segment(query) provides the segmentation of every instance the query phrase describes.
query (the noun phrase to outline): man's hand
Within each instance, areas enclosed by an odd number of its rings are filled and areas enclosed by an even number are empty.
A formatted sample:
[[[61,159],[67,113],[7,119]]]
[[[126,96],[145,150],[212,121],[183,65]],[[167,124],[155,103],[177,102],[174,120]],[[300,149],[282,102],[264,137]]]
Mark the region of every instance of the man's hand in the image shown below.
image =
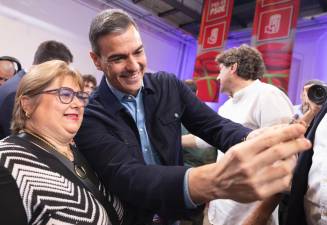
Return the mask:
[[[296,121],[304,124],[308,127],[313,119],[321,109],[321,105],[318,105],[311,101],[310,100],[308,97],[307,92],[308,94],[308,89],[314,84],[305,86],[303,91],[302,98],[302,105],[304,113],[302,117]]]
[[[308,109],[304,115],[296,121],[296,122],[304,124],[306,127],[310,127],[309,126],[316,115],[317,115],[321,108],[321,105],[318,105],[310,101],[308,103]]]
[[[203,203],[217,198],[224,199],[230,199],[241,202],[249,202],[257,200],[261,200],[280,192],[286,190],[289,186],[293,170],[296,162],[292,156],[310,148],[311,144],[308,140],[303,137],[306,128],[300,124],[291,124],[291,125],[268,128],[255,137],[232,147],[219,162],[192,169],[189,174],[189,190],[192,200],[197,203]]]

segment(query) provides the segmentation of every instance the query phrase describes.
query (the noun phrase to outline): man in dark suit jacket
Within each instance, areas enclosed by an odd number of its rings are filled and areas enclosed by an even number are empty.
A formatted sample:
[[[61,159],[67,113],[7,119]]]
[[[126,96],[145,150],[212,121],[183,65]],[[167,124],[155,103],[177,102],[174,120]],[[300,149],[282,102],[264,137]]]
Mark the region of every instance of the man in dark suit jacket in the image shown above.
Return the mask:
[[[20,81],[25,74],[25,71],[22,69],[12,78],[3,85],[0,88],[0,139],[10,135],[10,126],[17,87],[18,87]],[[67,63],[72,63],[73,57],[69,49],[62,43],[55,41],[49,40],[51,41],[46,41],[41,43],[38,47],[35,53],[34,57],[33,66],[47,61],[56,59],[65,61]]]
[[[317,190],[317,186],[312,183],[308,183],[309,176],[309,172],[311,168],[312,164],[312,158],[314,154],[319,154],[319,152],[314,152],[313,149],[315,149],[317,143],[322,141],[321,138],[326,139],[326,134],[317,134],[317,129],[319,125],[326,127],[326,118],[327,108],[327,104],[325,103],[313,121],[311,125],[308,130],[307,137],[314,145],[310,150],[303,153],[299,156],[298,163],[295,170],[292,184],[291,193],[289,198],[287,219],[285,224],[290,225],[324,224],[326,223],[326,219],[321,219],[326,217],[326,212],[324,208],[324,202],[327,197],[323,191],[325,185],[324,185],[325,180],[320,180],[321,184],[320,185],[321,190]],[[305,203],[307,198],[312,202],[312,192],[316,192],[317,194],[321,195],[321,203],[313,202],[315,206]],[[324,174],[323,166],[318,169],[322,171],[320,172]],[[317,172],[313,175],[317,176]],[[305,195],[310,194],[307,196]]]
[[[8,56],[1,56],[0,59],[0,86],[1,86],[14,76],[16,72],[15,66],[15,62],[16,59],[12,57]],[[19,63],[18,60],[17,62]],[[18,68],[18,63],[17,66]],[[12,61],[13,59],[14,61]]]
[[[92,22],[89,35],[92,48],[91,56],[96,67],[105,74],[98,89],[91,98],[88,106],[86,107],[82,126],[77,135],[75,141],[82,152],[87,158],[106,186],[123,200],[132,213],[131,224],[173,224],[175,220],[203,203],[216,198],[228,198],[245,202],[264,198],[286,188],[293,165],[289,158],[293,154],[309,147],[310,143],[300,137],[305,128],[300,125],[293,125],[278,129],[269,129],[261,135],[231,148],[248,136],[250,130],[219,116],[203,103],[198,100],[185,84],[166,72],[146,73],[146,57],[136,22],[123,10],[111,9],[99,13]],[[211,164],[195,168],[182,167],[181,144],[181,123],[191,132],[224,151],[231,149],[219,164]],[[287,159],[271,169],[275,161],[283,158]]]
[[[22,69],[12,78],[8,81],[2,86],[0,88],[0,139],[1,139],[9,135],[10,135],[10,125],[12,114],[15,98],[16,90],[20,81],[25,74],[25,71]]]

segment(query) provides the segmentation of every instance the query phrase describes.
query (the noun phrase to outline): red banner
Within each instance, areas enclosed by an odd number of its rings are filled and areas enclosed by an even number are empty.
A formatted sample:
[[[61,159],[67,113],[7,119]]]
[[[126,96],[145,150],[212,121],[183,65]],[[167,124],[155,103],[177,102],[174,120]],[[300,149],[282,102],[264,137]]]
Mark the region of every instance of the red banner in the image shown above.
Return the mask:
[[[267,72],[264,76],[263,81],[275,85],[287,93],[288,89],[289,73],[291,64],[293,43],[299,9],[299,0],[257,0],[256,5],[256,9],[254,19],[253,30],[251,42],[261,52],[266,66]]]
[[[204,0],[204,3],[202,13],[202,18],[198,43],[198,50],[193,77],[196,82],[198,90],[196,95],[203,101],[215,102],[218,101],[219,88],[216,79],[220,70],[215,60],[216,56],[224,49],[224,43],[227,38],[227,33],[228,35],[234,0]]]

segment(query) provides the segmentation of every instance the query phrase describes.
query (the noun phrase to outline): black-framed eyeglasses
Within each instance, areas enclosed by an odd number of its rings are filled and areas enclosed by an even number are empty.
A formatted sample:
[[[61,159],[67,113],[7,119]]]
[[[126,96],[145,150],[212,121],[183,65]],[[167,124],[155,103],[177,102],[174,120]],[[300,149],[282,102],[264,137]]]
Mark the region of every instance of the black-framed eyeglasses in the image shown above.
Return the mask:
[[[75,96],[76,96],[79,101],[85,106],[88,104],[89,100],[89,94],[85,92],[81,91],[77,91],[76,93],[73,89],[66,87],[60,87],[62,88],[47,90],[43,91],[38,94],[52,94],[54,93],[58,95],[60,102],[64,104],[68,104],[72,102]]]

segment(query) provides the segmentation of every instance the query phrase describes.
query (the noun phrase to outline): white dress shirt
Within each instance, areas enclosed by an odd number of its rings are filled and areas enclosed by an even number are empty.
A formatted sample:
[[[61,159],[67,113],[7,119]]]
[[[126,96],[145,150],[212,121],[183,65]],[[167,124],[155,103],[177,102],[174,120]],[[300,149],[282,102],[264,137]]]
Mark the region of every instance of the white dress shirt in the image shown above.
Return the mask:
[[[222,116],[231,120],[239,123],[249,128],[254,129],[271,126],[271,125],[288,122],[292,118],[293,112],[293,107],[288,97],[280,90],[274,86],[256,80],[253,83],[237,92],[233,97],[228,100],[219,108],[218,113]],[[237,225],[243,222],[255,207],[257,202],[251,203],[239,203],[235,201],[226,199],[219,199],[210,202],[209,206],[208,217],[211,224],[218,225]],[[278,224],[278,219],[277,210],[274,211],[273,217],[268,224]],[[223,157],[223,153],[219,151],[217,161],[219,161]],[[202,141],[197,140],[198,143]]]
[[[308,190],[304,198],[304,207],[308,225],[327,225],[327,139],[325,135],[327,134],[327,118],[326,114],[320,122],[316,130],[313,149],[312,165],[309,172],[308,181]]]

